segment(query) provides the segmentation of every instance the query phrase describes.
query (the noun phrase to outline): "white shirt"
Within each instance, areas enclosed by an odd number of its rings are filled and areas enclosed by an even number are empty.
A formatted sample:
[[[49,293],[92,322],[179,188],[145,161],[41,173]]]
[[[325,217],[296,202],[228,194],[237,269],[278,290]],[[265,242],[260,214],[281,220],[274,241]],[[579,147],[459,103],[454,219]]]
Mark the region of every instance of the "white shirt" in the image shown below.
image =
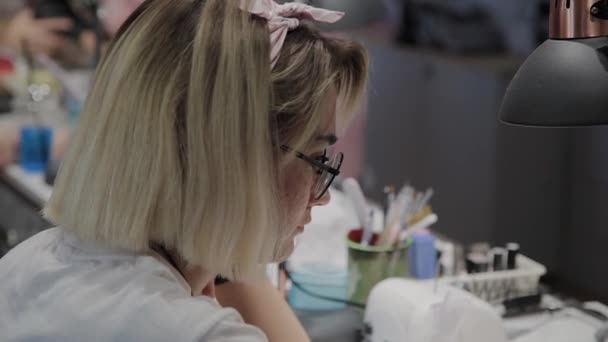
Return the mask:
[[[120,250],[100,247],[85,243],[72,234],[58,228],[53,228],[36,235],[16,247],[0,260],[0,341],[169,341],[174,342],[189,341],[256,342],[268,340],[258,328],[246,324],[235,310],[221,307],[214,299],[204,296],[192,297],[190,288],[178,272],[155,253],[146,255]]]

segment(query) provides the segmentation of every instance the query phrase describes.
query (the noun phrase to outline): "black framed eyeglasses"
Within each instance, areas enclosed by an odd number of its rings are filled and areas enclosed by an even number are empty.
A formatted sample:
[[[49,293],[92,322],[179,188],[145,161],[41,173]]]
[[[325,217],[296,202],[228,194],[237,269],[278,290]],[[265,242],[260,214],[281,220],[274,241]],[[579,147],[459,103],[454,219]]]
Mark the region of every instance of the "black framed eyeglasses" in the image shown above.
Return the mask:
[[[340,173],[340,168],[342,164],[344,156],[341,152],[333,156],[329,157],[326,149],[321,157],[312,157],[297,151],[292,150],[291,148],[282,144],[281,149],[286,152],[290,153],[294,153],[296,157],[305,161],[310,164],[316,169],[317,177],[314,187],[314,199],[317,200],[321,199],[325,194],[334,180]]]

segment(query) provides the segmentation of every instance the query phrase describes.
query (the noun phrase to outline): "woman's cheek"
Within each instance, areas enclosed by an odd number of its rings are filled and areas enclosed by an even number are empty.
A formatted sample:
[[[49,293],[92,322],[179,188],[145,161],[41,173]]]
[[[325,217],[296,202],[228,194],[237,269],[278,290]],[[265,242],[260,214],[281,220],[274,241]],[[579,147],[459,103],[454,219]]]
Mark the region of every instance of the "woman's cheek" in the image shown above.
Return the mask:
[[[289,168],[284,188],[284,202],[287,206],[287,210],[289,217],[288,222],[289,220],[290,225],[298,225],[302,223],[298,221],[302,219],[301,217],[306,210],[311,193],[312,183],[312,172],[305,172],[310,170],[305,167],[293,167]]]

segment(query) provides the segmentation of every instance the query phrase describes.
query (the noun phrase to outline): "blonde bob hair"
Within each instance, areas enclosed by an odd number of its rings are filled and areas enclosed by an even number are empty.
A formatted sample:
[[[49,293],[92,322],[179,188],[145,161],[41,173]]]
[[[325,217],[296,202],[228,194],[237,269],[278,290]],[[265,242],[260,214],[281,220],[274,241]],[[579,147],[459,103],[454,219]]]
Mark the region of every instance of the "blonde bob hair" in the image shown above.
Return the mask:
[[[238,9],[238,1],[214,0],[147,0],[127,20],[111,43],[97,71],[97,75],[69,149],[61,167],[52,196],[43,211],[47,218],[83,239],[114,247],[141,252],[147,252],[153,242],[174,250],[190,265],[199,265],[232,279],[256,276],[260,265],[275,257],[284,211],[279,198],[278,180],[286,162],[293,157],[279,150],[284,143],[296,149],[306,146],[319,132],[322,120],[319,108],[330,86],[338,90],[338,115],[349,115],[365,88],[368,62],[365,50],[357,43],[324,36],[307,24],[289,33],[277,65],[271,71],[269,33],[266,21]]]

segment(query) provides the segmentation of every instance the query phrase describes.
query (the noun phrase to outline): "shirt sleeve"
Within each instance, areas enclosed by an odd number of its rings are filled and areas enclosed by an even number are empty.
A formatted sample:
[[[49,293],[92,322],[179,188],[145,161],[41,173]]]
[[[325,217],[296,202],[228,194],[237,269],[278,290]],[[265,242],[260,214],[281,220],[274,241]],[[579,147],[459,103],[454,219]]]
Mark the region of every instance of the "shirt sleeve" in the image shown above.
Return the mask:
[[[200,342],[213,342],[217,341],[226,342],[268,342],[268,340],[264,333],[258,328],[247,324],[241,321],[225,319],[217,324],[203,336],[201,337]]]

